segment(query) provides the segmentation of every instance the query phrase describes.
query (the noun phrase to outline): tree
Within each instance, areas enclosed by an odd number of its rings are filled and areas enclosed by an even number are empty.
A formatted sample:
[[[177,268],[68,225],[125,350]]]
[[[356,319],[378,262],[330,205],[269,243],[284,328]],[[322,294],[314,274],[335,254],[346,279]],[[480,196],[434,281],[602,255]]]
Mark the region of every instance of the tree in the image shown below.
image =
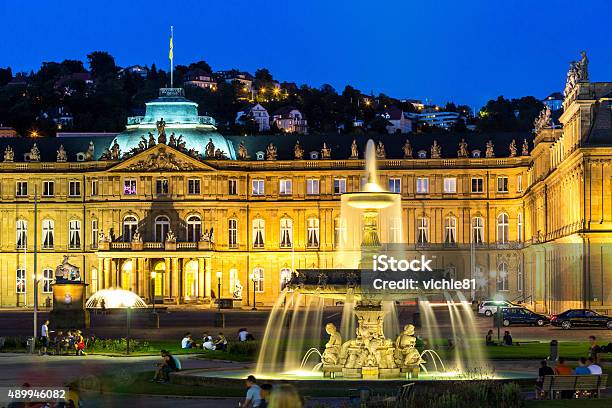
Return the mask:
[[[8,68],[0,68],[0,86],[4,86],[12,80],[12,71],[10,67],[6,67]]]
[[[376,133],[383,134],[387,134],[388,132],[386,127],[391,125],[391,124],[387,119],[382,116],[378,115],[380,116],[377,116],[370,122],[368,126],[370,130]]]
[[[86,72],[82,61],[74,60],[64,60],[61,64],[61,68],[64,74],[81,73],[82,73]]]
[[[87,55],[88,60],[91,73],[93,77],[97,79],[116,74],[117,70],[114,58],[108,52],[102,51],[95,51]]]
[[[190,64],[188,68],[191,69],[201,69],[206,72],[208,73],[212,73],[212,69],[210,65],[205,61],[204,60],[200,60],[200,61],[193,63]]]

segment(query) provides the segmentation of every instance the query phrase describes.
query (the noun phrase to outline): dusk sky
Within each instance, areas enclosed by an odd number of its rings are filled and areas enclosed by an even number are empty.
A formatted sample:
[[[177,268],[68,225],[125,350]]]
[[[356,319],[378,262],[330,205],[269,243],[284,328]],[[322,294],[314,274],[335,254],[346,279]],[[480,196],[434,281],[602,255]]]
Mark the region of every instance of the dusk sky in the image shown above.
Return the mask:
[[[170,24],[175,26],[175,64],[187,64],[204,58],[215,70],[235,68],[252,72],[261,67],[268,67],[276,79],[318,86],[328,82],[339,91],[348,83],[367,93],[385,93],[394,97],[426,99],[439,104],[452,101],[478,107],[501,94],[508,97],[533,95],[539,98],[563,89],[569,61],[579,58],[579,51],[586,48],[590,61],[591,81],[608,80],[612,73],[612,35],[610,31],[612,1],[413,1],[409,0],[369,1],[320,0],[301,1],[102,1],[55,1],[0,2],[0,13],[3,17],[0,41],[0,67],[11,66],[14,72],[37,69],[43,61],[86,60],[86,54],[94,50],[106,50],[114,56],[118,65],[152,64],[168,69],[168,41]]]

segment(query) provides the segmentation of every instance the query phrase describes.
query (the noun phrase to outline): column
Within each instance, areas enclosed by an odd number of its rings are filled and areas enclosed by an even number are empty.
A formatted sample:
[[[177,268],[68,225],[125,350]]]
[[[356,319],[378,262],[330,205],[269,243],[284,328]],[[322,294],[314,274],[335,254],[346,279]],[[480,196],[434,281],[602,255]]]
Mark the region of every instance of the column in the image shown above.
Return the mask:
[[[138,259],[139,265],[140,277],[141,287],[140,285],[141,292],[145,298],[151,298],[152,295],[151,290],[154,283],[151,279],[148,264],[148,259]]]
[[[211,258],[207,258],[205,264],[205,269],[204,288],[205,297],[210,298],[211,296],[211,285],[212,281],[211,277],[212,273],[211,274],[212,265]]]
[[[106,287],[105,277],[104,268],[104,259],[102,258],[98,258],[98,275],[97,279],[98,285],[98,290],[103,289]]]
[[[132,269],[130,278],[130,282],[131,290],[135,293],[139,293],[138,279],[138,275],[139,271],[137,259],[132,257],[131,261],[132,265]]]
[[[203,257],[199,257],[198,260],[198,293],[197,293],[199,298],[203,298],[206,286],[205,288],[205,262]]]
[[[104,272],[104,277],[105,285],[104,283],[105,288],[108,288],[112,286],[112,282],[111,278],[112,274],[111,265],[111,259],[109,258],[104,258],[103,260],[104,268],[103,266]]]
[[[163,293],[164,297],[170,297],[170,281],[170,258],[164,258],[165,266],[164,280],[164,284]]]
[[[179,284],[180,284],[180,273],[178,261],[178,258],[172,258],[171,262],[172,264],[172,297],[174,297],[177,304],[179,304],[182,293],[181,292]]]

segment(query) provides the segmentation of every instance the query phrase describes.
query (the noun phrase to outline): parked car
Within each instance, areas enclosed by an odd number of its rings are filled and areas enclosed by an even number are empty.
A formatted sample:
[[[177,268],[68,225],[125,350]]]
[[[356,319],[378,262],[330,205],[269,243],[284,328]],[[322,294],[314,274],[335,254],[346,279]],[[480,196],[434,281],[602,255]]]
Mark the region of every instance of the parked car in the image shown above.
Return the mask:
[[[544,315],[532,311],[526,308],[514,306],[512,307],[505,307],[501,309],[502,318],[501,316],[503,326],[518,325],[526,325],[543,326],[550,323],[550,318]]]
[[[499,301],[489,300],[483,302],[479,304],[478,309],[478,314],[483,314],[488,317],[492,316],[496,312],[498,307],[511,307],[516,306],[508,301],[503,300]]]
[[[554,326],[561,327],[566,330],[575,327],[600,327],[610,329],[612,329],[612,317],[599,314],[589,309],[571,309],[551,317],[551,324]]]

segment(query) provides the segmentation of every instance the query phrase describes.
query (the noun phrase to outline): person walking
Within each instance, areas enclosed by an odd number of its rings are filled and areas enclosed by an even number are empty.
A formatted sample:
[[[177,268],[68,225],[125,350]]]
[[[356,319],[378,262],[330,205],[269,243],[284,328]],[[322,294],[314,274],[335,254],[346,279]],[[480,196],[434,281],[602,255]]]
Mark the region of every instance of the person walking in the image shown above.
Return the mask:
[[[47,320],[42,324],[41,329],[40,339],[41,343],[41,348],[39,354],[42,355],[48,354],[47,349],[49,345],[49,330],[48,326],[50,322]]]

